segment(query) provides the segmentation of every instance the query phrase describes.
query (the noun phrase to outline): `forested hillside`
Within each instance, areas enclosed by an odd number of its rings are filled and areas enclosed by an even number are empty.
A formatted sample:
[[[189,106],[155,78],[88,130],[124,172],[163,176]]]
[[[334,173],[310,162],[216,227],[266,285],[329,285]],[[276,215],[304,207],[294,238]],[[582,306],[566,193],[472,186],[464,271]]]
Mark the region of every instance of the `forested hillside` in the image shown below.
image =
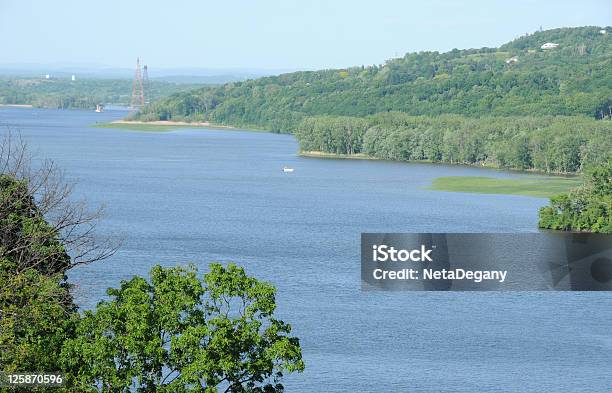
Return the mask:
[[[389,60],[383,65],[311,72],[299,72],[227,84],[221,87],[207,88],[176,94],[149,107],[142,116],[146,118],[210,120],[220,123],[239,125],[255,125],[283,132],[291,131],[297,122],[306,115],[335,115],[362,116],[393,110],[415,115],[435,115],[443,113],[453,113],[471,116],[494,115],[583,115],[595,118],[609,116],[612,103],[612,27],[603,35],[597,26],[549,30],[522,37],[498,48],[455,50],[446,53],[430,52],[410,53],[401,58]],[[539,49],[546,42],[558,43],[559,47],[549,50]]]
[[[420,159],[456,163],[479,164],[521,169],[536,169],[552,172],[577,172],[592,156],[603,157],[610,153],[612,106],[612,28],[580,27],[541,31],[518,38],[498,48],[455,50],[446,53],[430,52],[410,53],[401,58],[391,59],[383,65],[285,74],[175,94],[146,107],[138,117],[142,120],[196,120],[237,126],[263,128],[278,132],[295,132],[302,149],[349,154],[361,152],[383,158],[402,160]],[[553,49],[541,49],[544,43],[558,44]],[[378,115],[385,112],[401,112],[387,117]],[[351,131],[356,123],[359,131]],[[555,121],[554,116],[566,117]],[[437,117],[452,114],[456,117]],[[540,140],[549,147],[541,147]]]

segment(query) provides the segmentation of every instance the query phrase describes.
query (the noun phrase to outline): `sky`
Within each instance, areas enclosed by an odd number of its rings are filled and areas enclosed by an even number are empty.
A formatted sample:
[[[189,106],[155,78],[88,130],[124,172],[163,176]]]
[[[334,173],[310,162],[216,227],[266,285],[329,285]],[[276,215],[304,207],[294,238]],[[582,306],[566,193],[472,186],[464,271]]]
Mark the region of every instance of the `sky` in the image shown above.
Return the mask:
[[[601,26],[612,25],[612,8],[607,0],[485,0],[429,0],[411,1],[389,0],[300,0],[201,0],[147,1],[125,0],[40,0],[0,0],[0,64],[72,64],[111,67],[133,67],[138,55],[152,68],[281,69],[285,70],[337,68],[359,65],[382,64],[387,59],[412,51],[498,46],[526,32],[566,26],[596,25]]]

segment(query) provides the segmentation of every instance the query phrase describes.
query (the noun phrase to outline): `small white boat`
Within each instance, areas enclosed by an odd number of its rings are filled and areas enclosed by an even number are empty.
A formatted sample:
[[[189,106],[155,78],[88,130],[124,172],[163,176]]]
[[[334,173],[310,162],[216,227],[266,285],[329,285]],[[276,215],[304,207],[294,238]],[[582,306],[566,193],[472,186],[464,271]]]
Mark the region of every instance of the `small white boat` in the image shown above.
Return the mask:
[[[283,167],[282,171],[287,173],[291,172],[294,172],[294,169],[289,167]]]
[[[97,104],[96,107],[95,112],[99,113],[103,112],[104,107],[102,106],[104,105]]]

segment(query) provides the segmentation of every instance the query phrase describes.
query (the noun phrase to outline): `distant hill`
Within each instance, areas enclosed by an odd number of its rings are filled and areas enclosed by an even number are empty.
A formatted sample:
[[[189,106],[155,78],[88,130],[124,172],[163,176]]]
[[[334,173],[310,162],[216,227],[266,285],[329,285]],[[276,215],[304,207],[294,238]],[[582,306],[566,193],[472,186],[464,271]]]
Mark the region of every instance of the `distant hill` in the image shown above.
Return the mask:
[[[170,75],[157,77],[152,79],[162,82],[166,82],[180,84],[194,84],[217,85],[246,80],[257,76],[246,77],[248,76],[228,74],[226,75]]]
[[[93,65],[80,65],[0,64],[0,104],[24,104],[48,108],[94,108],[98,103],[129,105],[131,97],[134,69],[110,68],[103,68]],[[221,85],[225,83],[245,80],[272,74],[275,70],[239,69],[212,69],[184,68],[182,69],[158,69],[150,70],[150,100],[157,100],[175,93],[193,90],[199,87]],[[76,81],[70,80],[74,74]],[[49,74],[49,79],[44,78]]]
[[[20,63],[4,64],[0,63],[0,78],[9,79],[18,79],[37,78],[47,74],[57,79],[65,79],[75,75],[80,79],[126,79],[133,80],[135,68],[125,68],[102,66],[94,64],[52,64]],[[158,68],[151,64],[149,68],[149,74],[152,79],[175,83],[218,84],[239,81],[283,73],[293,71],[278,69],[224,68],[200,68],[196,67],[182,68]]]
[[[218,123],[263,128],[279,132],[293,132],[304,118],[321,115],[362,117],[388,111],[397,111],[412,115],[458,114],[470,117],[490,116],[581,115],[597,119],[609,116],[612,112],[612,27],[578,27],[541,31],[518,38],[497,48],[453,50],[445,53],[431,52],[408,53],[404,57],[388,60],[385,65],[289,73],[178,93],[150,105],[139,115],[143,119],[206,120]],[[544,43],[558,44],[554,49],[541,49]]]
[[[133,81],[129,79],[84,79],[78,78],[74,81],[69,77],[54,77],[47,79],[41,77],[31,78],[0,78],[0,104],[10,105],[19,104],[25,104],[37,107],[60,109],[85,108],[93,109],[98,104],[130,105]],[[151,80],[147,99],[156,100],[180,91],[192,90],[203,85],[199,84],[180,84]]]

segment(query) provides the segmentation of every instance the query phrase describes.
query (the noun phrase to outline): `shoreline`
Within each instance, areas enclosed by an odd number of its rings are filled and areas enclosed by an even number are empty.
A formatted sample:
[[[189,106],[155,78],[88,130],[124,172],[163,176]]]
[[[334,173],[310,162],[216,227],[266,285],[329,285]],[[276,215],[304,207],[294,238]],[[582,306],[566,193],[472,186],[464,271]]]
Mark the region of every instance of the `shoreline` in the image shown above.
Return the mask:
[[[371,160],[382,161],[382,159],[371,156],[364,153],[349,154],[333,153],[329,153],[318,151],[299,151],[298,155],[302,157],[316,158],[335,159],[361,160]]]
[[[33,108],[33,105],[29,104],[0,104],[0,107],[18,108]]]
[[[582,177],[580,173],[569,173],[547,172],[531,169],[524,170],[498,167],[489,165],[479,165],[458,163],[438,162],[427,160],[391,160],[374,157],[363,153],[350,154],[330,153],[318,151],[299,151],[298,156],[309,158],[334,159],[361,160],[381,161],[399,163],[430,164],[434,165],[457,166],[461,166],[469,168],[478,168],[494,170],[505,172],[510,172],[520,174],[526,174],[546,176],[562,178],[573,179]]]
[[[137,125],[164,126],[181,126],[200,127],[219,128],[236,129],[232,126],[221,125],[215,124],[208,122],[197,122],[175,121],[162,120],[152,121],[123,120],[114,120],[107,124],[114,124]]]

